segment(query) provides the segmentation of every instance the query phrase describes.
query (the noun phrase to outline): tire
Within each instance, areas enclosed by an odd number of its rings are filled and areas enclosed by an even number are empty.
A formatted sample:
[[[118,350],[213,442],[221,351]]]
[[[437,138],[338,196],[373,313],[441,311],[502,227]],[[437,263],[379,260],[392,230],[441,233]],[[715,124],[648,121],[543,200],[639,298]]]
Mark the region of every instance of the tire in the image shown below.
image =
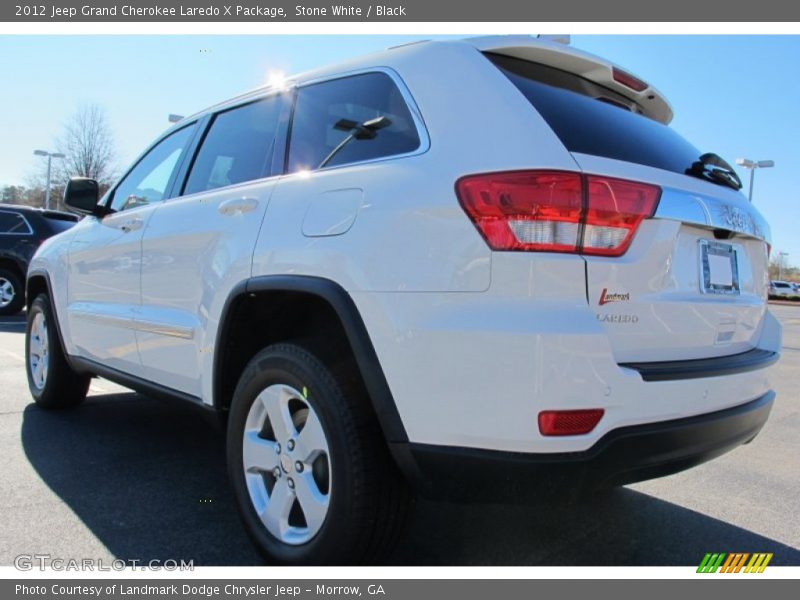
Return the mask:
[[[4,268],[0,268],[0,316],[10,316],[18,314],[24,308],[25,292],[23,282],[15,272]]]
[[[54,318],[49,298],[46,294],[40,294],[32,303],[28,315],[25,346],[26,370],[29,388],[36,404],[44,409],[60,409],[76,407],[86,398],[91,377],[73,371],[66,360],[57,329],[57,324]]]
[[[334,372],[308,350],[294,344],[275,344],[258,353],[246,367],[235,390],[228,422],[227,451],[228,467],[238,508],[247,530],[268,562],[294,565],[357,564],[376,562],[390,548],[402,529],[411,501],[409,491],[389,453],[366,395],[347,369]],[[305,465],[300,471],[296,459]]]

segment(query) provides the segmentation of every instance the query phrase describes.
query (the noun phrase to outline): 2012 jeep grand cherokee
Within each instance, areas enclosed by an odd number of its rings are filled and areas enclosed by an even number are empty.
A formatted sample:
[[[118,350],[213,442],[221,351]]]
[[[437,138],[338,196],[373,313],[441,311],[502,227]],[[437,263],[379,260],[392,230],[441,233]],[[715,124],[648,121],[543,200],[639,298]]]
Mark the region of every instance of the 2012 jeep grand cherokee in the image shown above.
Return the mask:
[[[275,562],[306,563],[375,561],[398,533],[414,490],[455,499],[524,498],[538,490],[621,484],[674,472],[703,462],[754,438],[774,402],[765,369],[777,359],[782,332],[766,307],[769,230],[760,213],[740,194],[738,177],[722,158],[698,150],[668,126],[673,112],[663,96],[647,83],[608,62],[565,45],[521,36],[414,44],[292,78],[284,86],[261,88],[183,120],[156,141],[101,200],[92,180],[74,179],[66,192],[66,204],[88,215],[79,225],[41,245],[28,274],[27,366],[31,393],[43,408],[73,407],[84,399],[91,376],[101,376],[150,394],[178,397],[227,414],[229,470],[242,518],[261,549]]]

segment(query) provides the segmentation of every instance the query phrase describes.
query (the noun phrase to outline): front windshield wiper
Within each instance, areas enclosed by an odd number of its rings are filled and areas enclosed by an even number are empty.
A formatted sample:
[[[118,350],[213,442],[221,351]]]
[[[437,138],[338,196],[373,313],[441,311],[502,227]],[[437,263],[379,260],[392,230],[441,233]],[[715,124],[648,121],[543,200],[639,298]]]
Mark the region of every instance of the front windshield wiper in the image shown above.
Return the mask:
[[[335,129],[349,133],[324,159],[318,166],[319,170],[324,167],[348,144],[354,139],[358,140],[375,139],[378,130],[385,128],[391,125],[391,120],[385,116],[380,116],[361,123],[346,119],[339,120],[334,126]]]
[[[705,153],[684,172],[688,175],[696,177],[710,181],[714,183],[724,185],[739,191],[742,187],[742,183],[732,166],[719,156],[713,153]]]

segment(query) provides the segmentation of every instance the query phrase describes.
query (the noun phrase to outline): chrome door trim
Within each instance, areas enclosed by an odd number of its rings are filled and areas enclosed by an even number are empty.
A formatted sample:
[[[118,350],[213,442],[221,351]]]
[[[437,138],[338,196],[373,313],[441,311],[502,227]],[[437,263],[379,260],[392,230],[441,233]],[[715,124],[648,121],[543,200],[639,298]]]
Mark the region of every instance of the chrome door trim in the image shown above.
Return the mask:
[[[132,330],[189,340],[194,338],[195,332],[194,328],[180,326],[151,321],[140,320],[133,317],[125,317],[107,314],[101,314],[79,309],[69,309],[70,315],[81,319],[100,324],[119,327]]]

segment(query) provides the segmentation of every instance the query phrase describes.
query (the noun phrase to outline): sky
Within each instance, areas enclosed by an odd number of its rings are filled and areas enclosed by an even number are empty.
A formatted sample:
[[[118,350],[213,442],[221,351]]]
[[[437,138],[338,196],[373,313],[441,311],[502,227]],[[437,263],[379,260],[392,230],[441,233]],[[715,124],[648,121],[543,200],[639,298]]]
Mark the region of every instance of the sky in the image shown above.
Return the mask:
[[[168,36],[40,36],[0,36],[0,185],[25,183],[43,159],[32,155],[34,148],[51,149],[64,124],[81,104],[94,103],[104,107],[118,150],[117,164],[121,170],[168,126],[168,113],[187,115],[266,82],[271,72],[282,71],[291,74],[429,36],[402,35],[258,36],[216,36],[194,35]],[[732,163],[736,158],[773,159],[777,166],[756,172],[754,201],[772,226],[773,252],[788,252],[787,263],[800,266],[800,212],[798,186],[800,166],[800,78],[796,76],[800,57],[800,36],[581,36],[572,36],[572,45],[613,61],[655,86],[668,98],[676,115],[671,125],[702,151],[715,152]],[[749,172],[740,171],[740,176],[747,187]]]

